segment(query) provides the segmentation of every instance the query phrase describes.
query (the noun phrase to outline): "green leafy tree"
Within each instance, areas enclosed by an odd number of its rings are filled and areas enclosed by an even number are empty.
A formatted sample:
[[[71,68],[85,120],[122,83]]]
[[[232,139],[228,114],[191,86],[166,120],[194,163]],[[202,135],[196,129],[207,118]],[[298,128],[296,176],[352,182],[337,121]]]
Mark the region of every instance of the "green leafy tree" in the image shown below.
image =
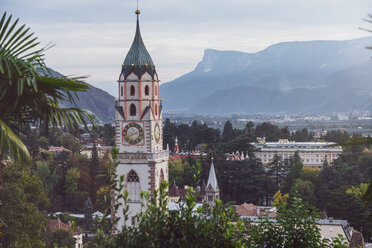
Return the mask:
[[[176,161],[169,161],[169,178],[170,182],[174,183],[179,186],[181,187],[185,185],[192,185],[192,176],[195,172],[193,166],[191,165],[186,161],[178,160],[174,160]]]
[[[46,247],[49,248],[61,247],[66,248],[75,248],[75,244],[76,240],[73,236],[71,232],[66,230],[60,229],[59,229],[49,235],[46,241]]]
[[[47,137],[43,136],[42,136],[40,137],[36,140],[36,141],[39,147],[43,148],[44,149],[48,149],[49,147],[49,142]]]
[[[164,123],[163,130],[163,147],[165,150],[168,144],[170,149],[172,152],[173,150],[175,140],[176,130],[176,125],[170,121],[171,120],[167,118]]]
[[[83,208],[84,216],[84,226],[85,230],[92,230],[93,226],[93,215],[92,217],[93,211],[93,207],[92,202],[89,196],[88,198],[84,203],[84,210]]]
[[[291,166],[287,175],[283,181],[281,185],[281,188],[284,192],[289,193],[294,186],[296,182],[296,180],[300,177],[302,168],[303,168],[303,164],[300,162],[296,162]]]
[[[95,203],[96,197],[96,191],[98,190],[99,186],[96,181],[96,177],[98,176],[100,168],[100,163],[98,155],[98,150],[97,152],[96,144],[94,143],[92,151],[92,155],[90,161],[89,171],[90,179],[90,195],[93,202],[94,203]]]
[[[312,136],[305,127],[303,129],[295,131],[291,136],[289,139],[289,140],[299,142],[307,142],[312,140]]]
[[[243,235],[242,231],[243,227],[241,221],[237,225],[233,223],[235,212],[233,209],[226,209],[220,200],[217,200],[214,208],[198,208],[198,215],[193,211],[195,204],[195,197],[190,189],[189,193],[187,194],[185,203],[178,212],[168,212],[167,207],[168,206],[166,193],[167,183],[162,183],[160,189],[155,191],[153,197],[149,198],[149,194],[145,197],[148,201],[147,208],[137,216],[137,225],[134,227],[128,227],[124,226],[122,231],[116,237],[111,237],[107,236],[101,239],[104,247],[238,247],[242,245]],[[202,213],[208,214],[207,218]]]
[[[277,154],[275,154],[270,164],[268,165],[270,166],[269,173],[273,181],[274,188],[274,192],[276,192],[280,187],[281,182],[283,181],[286,176],[288,172],[289,168],[288,164],[283,161],[281,157]]]
[[[232,139],[234,135],[232,123],[230,121],[226,121],[225,125],[224,126],[222,136],[222,140],[223,142],[227,142],[231,140]]]
[[[115,145],[115,127],[109,124],[104,124],[102,131],[102,137],[106,145],[112,146]]]
[[[74,153],[79,152],[82,146],[81,145],[76,139],[73,135],[69,134],[63,134],[63,135],[59,137],[59,142],[61,145],[62,146],[69,149]]]
[[[271,192],[267,192],[265,186],[269,183],[265,175],[264,167],[256,160],[232,161],[220,160],[222,161],[216,160],[214,161],[218,181],[221,193],[221,198],[226,202],[234,201],[238,204],[241,204],[245,202],[257,204],[264,201],[268,195],[271,195]]]
[[[70,168],[69,170],[68,168],[65,178],[65,182],[64,187],[66,194],[74,193],[77,191],[78,185],[78,179],[80,178],[80,174],[77,170],[76,168]]]
[[[310,248],[333,247],[328,240],[323,239],[316,221],[318,216],[314,213],[309,211],[307,206],[303,204],[300,198],[295,197],[290,199],[290,207],[281,209],[284,210],[276,217],[274,222],[272,218],[266,217],[261,218],[261,222],[256,225],[252,225],[249,234],[249,247],[271,247],[302,248]],[[337,247],[347,247],[346,244]]]
[[[256,126],[255,131],[255,136],[258,137],[265,137],[268,142],[278,141],[280,131],[278,127],[270,123],[266,122],[265,122]]]
[[[36,175],[31,175],[29,171],[18,165],[14,164],[15,165],[1,166],[0,169],[0,197],[1,201],[0,210],[0,217],[3,224],[0,228],[0,243],[2,247],[43,247],[43,243],[41,240],[42,235],[47,224],[47,213],[39,209],[45,209],[49,203],[41,181]]]
[[[51,171],[47,162],[38,161],[37,163],[36,161],[36,169],[32,172],[40,178],[43,183],[45,191],[47,192],[49,196],[53,196],[54,192],[54,190],[60,178],[60,177],[56,172],[56,170]]]

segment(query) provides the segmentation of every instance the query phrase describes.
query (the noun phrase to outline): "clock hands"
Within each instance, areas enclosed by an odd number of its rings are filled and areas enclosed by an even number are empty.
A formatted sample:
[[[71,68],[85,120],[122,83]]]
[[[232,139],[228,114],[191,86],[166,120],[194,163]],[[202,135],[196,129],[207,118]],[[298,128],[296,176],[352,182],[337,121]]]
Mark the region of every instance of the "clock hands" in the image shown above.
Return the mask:
[[[130,123],[124,128],[123,132],[123,136],[126,142],[130,143],[131,144],[136,144],[140,142],[143,138],[143,130],[141,126],[135,123]]]

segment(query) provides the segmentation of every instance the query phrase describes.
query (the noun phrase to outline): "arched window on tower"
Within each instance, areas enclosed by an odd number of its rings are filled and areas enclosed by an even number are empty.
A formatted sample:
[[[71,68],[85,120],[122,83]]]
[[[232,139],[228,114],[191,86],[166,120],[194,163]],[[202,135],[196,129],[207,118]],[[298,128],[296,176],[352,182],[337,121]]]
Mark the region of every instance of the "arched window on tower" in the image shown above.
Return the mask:
[[[163,170],[162,168],[160,172],[159,183],[159,187],[161,184],[164,180],[164,175]]]
[[[140,200],[141,189],[140,188],[140,183],[138,174],[133,170],[131,170],[128,174],[127,176],[126,189],[128,192],[128,196],[131,202],[132,201],[139,202]]]
[[[136,116],[136,106],[133,104],[131,104],[130,107],[130,116]]]
[[[155,86],[155,95],[157,95],[157,86]]]
[[[134,96],[135,94],[135,87],[132,85],[130,88],[130,96]]]
[[[156,103],[155,108],[155,115],[159,114],[158,113],[158,105]]]
[[[149,94],[149,87],[147,86],[145,86],[145,95],[148,96]]]
[[[123,86],[121,86],[121,96],[123,96]]]

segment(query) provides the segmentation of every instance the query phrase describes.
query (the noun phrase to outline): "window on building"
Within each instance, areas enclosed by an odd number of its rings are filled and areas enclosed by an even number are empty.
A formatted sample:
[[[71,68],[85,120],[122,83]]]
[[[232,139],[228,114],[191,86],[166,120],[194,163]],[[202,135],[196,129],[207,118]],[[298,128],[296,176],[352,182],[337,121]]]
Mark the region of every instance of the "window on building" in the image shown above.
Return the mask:
[[[133,104],[131,104],[130,109],[130,116],[136,116],[136,106]]]
[[[155,108],[155,115],[159,114],[158,113],[158,105],[156,103]]]
[[[130,88],[130,96],[134,96],[135,94],[135,87],[132,85]]]
[[[213,202],[214,198],[213,200],[213,195],[208,195],[208,202]]]
[[[148,96],[149,94],[149,87],[147,86],[145,86],[145,95]]]
[[[157,95],[157,86],[155,86],[155,95]]]
[[[138,174],[133,170],[132,170],[128,173],[127,178],[126,189],[128,192],[128,196],[131,201],[140,201],[140,194],[141,194],[139,178]]]
[[[134,226],[136,221],[135,218],[135,216],[132,216],[131,218],[131,222],[132,226]]]
[[[123,96],[123,86],[121,86],[121,96]]]

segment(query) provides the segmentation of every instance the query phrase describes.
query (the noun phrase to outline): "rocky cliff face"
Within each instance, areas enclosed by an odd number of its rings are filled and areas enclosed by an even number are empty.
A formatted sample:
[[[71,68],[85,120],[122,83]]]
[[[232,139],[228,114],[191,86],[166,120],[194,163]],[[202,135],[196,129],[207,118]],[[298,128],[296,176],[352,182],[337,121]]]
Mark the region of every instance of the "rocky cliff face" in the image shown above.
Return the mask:
[[[372,44],[372,37],[343,41],[310,41],[278,43],[256,53],[246,53],[234,51],[220,51],[207,49],[201,62],[196,66],[195,70],[161,86],[161,94],[164,99],[164,111],[169,112],[210,113],[274,113],[278,112],[293,113],[318,113],[330,111],[341,111],[364,110],[369,108],[372,89],[372,66],[370,60],[372,50],[366,50],[365,47]],[[340,99],[348,99],[347,103]]]

